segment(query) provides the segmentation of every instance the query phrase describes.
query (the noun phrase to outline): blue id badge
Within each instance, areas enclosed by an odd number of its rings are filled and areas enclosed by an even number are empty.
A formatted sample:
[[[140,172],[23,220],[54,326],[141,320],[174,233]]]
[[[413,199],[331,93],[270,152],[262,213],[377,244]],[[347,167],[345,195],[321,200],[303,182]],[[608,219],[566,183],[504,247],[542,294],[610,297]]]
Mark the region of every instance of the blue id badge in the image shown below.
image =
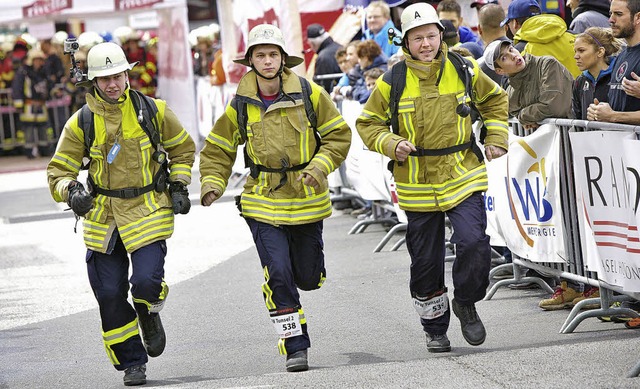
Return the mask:
[[[107,156],[107,163],[110,164],[112,163],[119,152],[121,148],[121,146],[116,141],[112,147],[109,152]]]

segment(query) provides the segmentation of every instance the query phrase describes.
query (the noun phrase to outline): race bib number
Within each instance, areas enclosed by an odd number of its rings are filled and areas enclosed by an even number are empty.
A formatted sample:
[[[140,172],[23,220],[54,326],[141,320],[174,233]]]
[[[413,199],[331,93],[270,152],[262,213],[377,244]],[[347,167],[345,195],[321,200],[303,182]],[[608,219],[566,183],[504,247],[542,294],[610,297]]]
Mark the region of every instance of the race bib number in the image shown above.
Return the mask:
[[[296,311],[291,313],[275,315],[270,318],[280,338],[283,339],[289,338],[301,335],[303,334],[302,329],[300,322],[300,314]]]
[[[437,296],[425,301],[414,298],[414,307],[421,318],[431,320],[439,317],[443,315],[448,309],[449,303],[447,293],[440,294],[442,295]]]

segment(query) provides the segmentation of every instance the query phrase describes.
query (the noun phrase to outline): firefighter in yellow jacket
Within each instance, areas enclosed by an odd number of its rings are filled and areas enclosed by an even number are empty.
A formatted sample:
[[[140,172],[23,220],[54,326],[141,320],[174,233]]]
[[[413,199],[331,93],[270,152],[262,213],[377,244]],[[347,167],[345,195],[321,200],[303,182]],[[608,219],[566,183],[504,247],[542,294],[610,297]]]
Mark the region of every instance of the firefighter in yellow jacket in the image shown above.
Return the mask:
[[[187,213],[190,206],[186,186],[190,183],[195,151],[194,142],[164,101],[148,98],[129,88],[127,72],[135,65],[128,62],[122,49],[113,42],[95,45],[88,53],[88,78],[91,83],[86,106],[72,115],[65,125],[55,153],[47,168],[50,191],[57,202],[67,202],[78,218],[83,215],[84,239],[87,250],[86,261],[90,283],[100,308],[104,346],[108,356],[116,369],[125,372],[124,385],[137,385],[146,383],[146,364],[148,356],[155,357],[163,352],[166,341],[164,330],[158,314],[167,298],[168,288],[164,280],[164,265],[167,248],[165,241],[173,234],[174,213]],[[84,158],[90,158],[87,190],[76,180]],[[134,308],[127,302],[130,281]],[[132,275],[128,281],[129,253],[131,257]],[[139,334],[138,325],[142,331],[142,342]]]
[[[410,292],[427,338],[428,352],[446,352],[452,349],[447,335],[450,319],[449,301],[445,281],[445,214],[449,218],[454,231],[450,241],[456,245],[456,257],[452,270],[454,293],[451,307],[460,321],[465,340],[472,345],[480,345],[485,341],[486,332],[474,305],[483,298],[489,282],[490,258],[489,237],[485,234],[486,216],[482,192],[487,190],[487,175],[480,148],[473,137],[468,105],[473,102],[483,117],[487,130],[484,148],[487,161],[502,156],[508,150],[507,94],[479,69],[476,62],[469,59],[473,69],[462,81],[453,62],[453,56],[442,41],[443,28],[433,7],[425,3],[417,3],[406,8],[401,15],[402,45],[406,60],[406,84],[398,103],[398,133],[390,132],[387,122],[391,117],[389,107],[392,88],[386,74],[377,80],[376,86],[356,123],[357,130],[368,147],[395,160],[393,171],[400,207],[406,212],[408,220],[406,240],[411,260]],[[470,82],[472,93],[468,93],[464,83]]]
[[[249,34],[247,51],[244,58],[236,61],[252,68],[240,81],[235,97],[228,105],[225,113],[215,123],[200,154],[201,202],[207,207],[223,193],[227,185],[238,146],[244,143],[245,159],[251,171],[239,201],[241,212],[251,230],[262,265],[265,281],[262,288],[266,305],[279,338],[278,348],[281,354],[286,354],[286,371],[302,371],[308,369],[307,350],[310,346],[306,320],[300,301],[298,289],[311,290],[320,288],[326,277],[322,238],[323,220],[331,215],[327,175],[337,168],[345,158],[349,148],[351,136],[349,128],[324,89],[297,76],[289,68],[302,63],[304,59],[286,54],[283,35],[277,27],[265,24],[254,27]]]

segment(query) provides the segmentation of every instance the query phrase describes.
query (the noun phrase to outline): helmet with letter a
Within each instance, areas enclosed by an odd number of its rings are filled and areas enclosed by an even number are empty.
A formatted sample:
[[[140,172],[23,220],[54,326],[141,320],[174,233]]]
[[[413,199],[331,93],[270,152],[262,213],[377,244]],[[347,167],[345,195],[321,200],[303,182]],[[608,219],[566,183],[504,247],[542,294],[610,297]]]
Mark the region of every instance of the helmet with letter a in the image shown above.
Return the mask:
[[[444,27],[440,21],[436,9],[431,5],[427,3],[415,3],[404,9],[401,15],[401,21],[402,39],[404,39],[408,31],[417,27],[429,24],[435,24],[440,31],[444,31]]]
[[[112,42],[104,42],[96,45],[90,49],[87,58],[88,73],[87,75],[89,80],[93,80],[94,78],[108,76],[131,70],[138,62],[129,63],[123,50],[120,46]]]
[[[268,24],[261,24],[254,27],[249,33],[246,53],[243,58],[234,60],[234,62],[242,64],[246,66],[251,66],[249,59],[253,48],[258,45],[275,45],[279,47],[285,59],[285,66],[289,68],[296,66],[304,62],[304,58],[299,57],[286,54],[284,36],[278,27]]]

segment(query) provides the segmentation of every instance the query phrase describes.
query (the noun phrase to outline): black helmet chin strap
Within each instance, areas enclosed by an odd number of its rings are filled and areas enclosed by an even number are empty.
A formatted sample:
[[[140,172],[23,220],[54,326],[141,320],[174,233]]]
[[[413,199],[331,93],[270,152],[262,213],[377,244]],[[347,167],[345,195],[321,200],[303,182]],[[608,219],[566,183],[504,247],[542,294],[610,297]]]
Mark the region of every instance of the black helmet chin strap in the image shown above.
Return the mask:
[[[274,76],[268,77],[267,77],[263,75],[259,72],[257,70],[253,64],[252,62],[251,66],[252,70],[259,76],[262,78],[269,80],[275,79],[275,78],[280,76],[282,74],[284,66],[285,65],[281,63],[280,67],[276,74]]]

